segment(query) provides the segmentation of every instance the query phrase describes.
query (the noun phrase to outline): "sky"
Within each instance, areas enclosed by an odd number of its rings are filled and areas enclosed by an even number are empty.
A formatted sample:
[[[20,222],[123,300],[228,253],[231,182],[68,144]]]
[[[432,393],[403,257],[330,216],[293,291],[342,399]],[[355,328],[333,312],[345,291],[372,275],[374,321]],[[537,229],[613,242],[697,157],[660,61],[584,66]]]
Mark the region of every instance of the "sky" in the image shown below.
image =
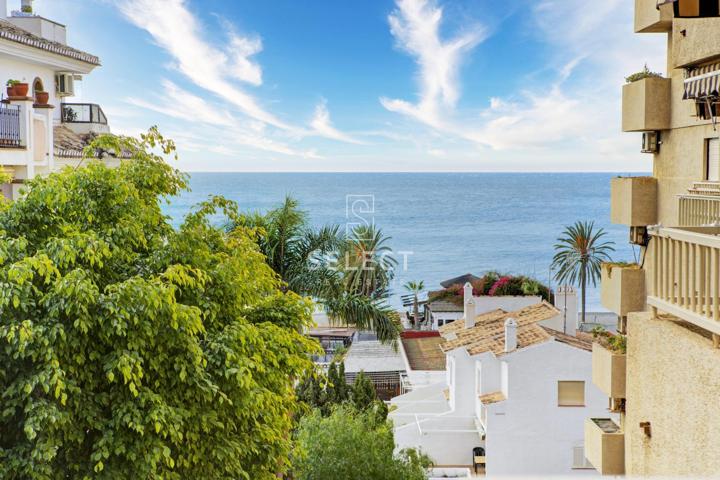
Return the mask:
[[[78,100],[102,105],[114,133],[136,135],[154,124],[178,144],[179,168],[188,171],[592,171],[635,172],[651,170],[652,156],[640,154],[640,134],[620,133],[621,91],[624,77],[648,65],[652,70],[665,71],[663,34],[633,34],[633,1],[617,0],[309,0],[35,0],[36,13],[68,25],[68,44],[99,56],[103,65],[84,78]]]

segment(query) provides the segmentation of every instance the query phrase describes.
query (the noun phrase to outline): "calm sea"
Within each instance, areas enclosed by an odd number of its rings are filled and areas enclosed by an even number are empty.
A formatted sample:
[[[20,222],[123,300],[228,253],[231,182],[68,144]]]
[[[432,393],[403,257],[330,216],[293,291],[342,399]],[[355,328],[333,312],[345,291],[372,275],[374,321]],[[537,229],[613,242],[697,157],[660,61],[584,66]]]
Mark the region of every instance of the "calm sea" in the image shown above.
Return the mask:
[[[633,260],[636,254],[628,243],[628,231],[626,227],[609,224],[609,182],[615,174],[603,173],[580,174],[440,173],[193,173],[191,177],[191,190],[174,199],[165,209],[177,225],[195,204],[213,195],[220,195],[238,202],[242,210],[265,211],[279,204],[287,193],[296,197],[315,225],[334,223],[351,226],[361,222],[373,222],[392,238],[390,244],[400,262],[394,287],[394,304],[398,304],[403,284],[409,280],[424,280],[426,287],[437,287],[440,281],[469,272],[478,274],[488,270],[530,275],[548,283],[554,242],[564,227],[578,220],[593,220],[608,232],[607,238],[616,243],[615,260]],[[588,310],[601,310],[598,289],[590,289],[588,295]]]

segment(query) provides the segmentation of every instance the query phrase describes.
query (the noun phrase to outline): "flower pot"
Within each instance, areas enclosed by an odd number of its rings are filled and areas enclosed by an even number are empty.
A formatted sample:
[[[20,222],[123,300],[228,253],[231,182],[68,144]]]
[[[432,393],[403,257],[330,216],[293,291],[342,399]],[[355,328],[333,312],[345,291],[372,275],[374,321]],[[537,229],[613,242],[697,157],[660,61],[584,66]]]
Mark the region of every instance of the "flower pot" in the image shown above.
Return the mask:
[[[12,86],[7,86],[7,96],[10,97],[14,97],[16,96],[15,91],[15,87],[14,85]]]
[[[49,92],[36,92],[35,96],[36,104],[41,105],[47,105],[49,101]]]
[[[20,97],[26,97],[28,93],[29,89],[29,84],[25,83],[19,83],[15,85],[14,90],[15,96]]]

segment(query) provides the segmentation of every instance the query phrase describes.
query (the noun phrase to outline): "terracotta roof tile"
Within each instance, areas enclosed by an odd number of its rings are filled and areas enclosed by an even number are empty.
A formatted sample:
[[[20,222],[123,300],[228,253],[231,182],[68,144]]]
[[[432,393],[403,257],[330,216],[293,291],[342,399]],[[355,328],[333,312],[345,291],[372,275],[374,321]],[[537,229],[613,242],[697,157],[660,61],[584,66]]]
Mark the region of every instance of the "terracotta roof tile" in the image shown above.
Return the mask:
[[[0,20],[0,38],[33,47],[94,65],[100,65],[100,59],[96,56],[73,48],[66,45],[43,38],[33,34],[5,20]]]
[[[480,402],[486,405],[500,402],[506,400],[505,395],[500,391],[495,392],[479,396]]]
[[[490,351],[498,355],[504,354],[504,324],[506,319],[513,318],[517,321],[517,349],[523,348],[550,340],[553,336],[545,329],[536,323],[552,318],[560,313],[556,308],[545,301],[514,312],[505,312],[501,310],[492,311],[478,316],[474,327],[466,329],[462,319],[447,326],[450,327],[458,324],[457,328],[441,328],[441,333],[448,341],[439,347],[446,353],[457,348],[465,347],[470,355],[474,355]]]
[[[420,338],[406,338],[402,339],[403,347],[409,363],[412,370],[431,371],[440,371],[445,370],[446,364],[446,357],[440,347],[447,341],[439,336],[434,337]]]

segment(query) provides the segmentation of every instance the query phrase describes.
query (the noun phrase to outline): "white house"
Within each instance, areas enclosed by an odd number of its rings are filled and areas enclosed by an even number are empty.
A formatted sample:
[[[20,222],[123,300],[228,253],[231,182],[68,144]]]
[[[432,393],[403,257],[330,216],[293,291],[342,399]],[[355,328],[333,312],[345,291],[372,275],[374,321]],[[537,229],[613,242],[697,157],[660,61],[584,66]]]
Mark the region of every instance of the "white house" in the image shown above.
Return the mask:
[[[446,354],[446,377],[444,381],[412,391],[391,400],[396,409],[389,414],[395,425],[395,436],[398,448],[419,447],[441,466],[465,466],[474,463],[473,449],[480,446],[485,450],[485,471],[487,475],[533,475],[594,474],[584,457],[582,419],[594,415],[607,416],[607,399],[591,382],[591,343],[585,334],[576,333],[577,315],[574,309],[561,310],[544,301],[510,312],[499,309],[477,315],[471,286],[467,284],[464,291],[465,307],[464,318],[441,328],[440,332],[445,341],[438,346]],[[576,301],[574,291],[565,288],[556,298],[556,304],[564,306]]]
[[[22,11],[14,11],[8,16],[8,0],[0,0],[0,80],[3,86],[12,79],[28,85],[27,92],[8,92],[3,89],[0,107],[0,166],[13,177],[12,183],[0,187],[7,198],[16,198],[24,181],[56,170],[66,165],[75,165],[80,161],[83,149],[95,134],[109,132],[106,117],[98,104],[68,102],[74,94],[77,82],[100,65],[100,58],[67,45],[66,27],[32,12],[32,0],[22,0]]]

